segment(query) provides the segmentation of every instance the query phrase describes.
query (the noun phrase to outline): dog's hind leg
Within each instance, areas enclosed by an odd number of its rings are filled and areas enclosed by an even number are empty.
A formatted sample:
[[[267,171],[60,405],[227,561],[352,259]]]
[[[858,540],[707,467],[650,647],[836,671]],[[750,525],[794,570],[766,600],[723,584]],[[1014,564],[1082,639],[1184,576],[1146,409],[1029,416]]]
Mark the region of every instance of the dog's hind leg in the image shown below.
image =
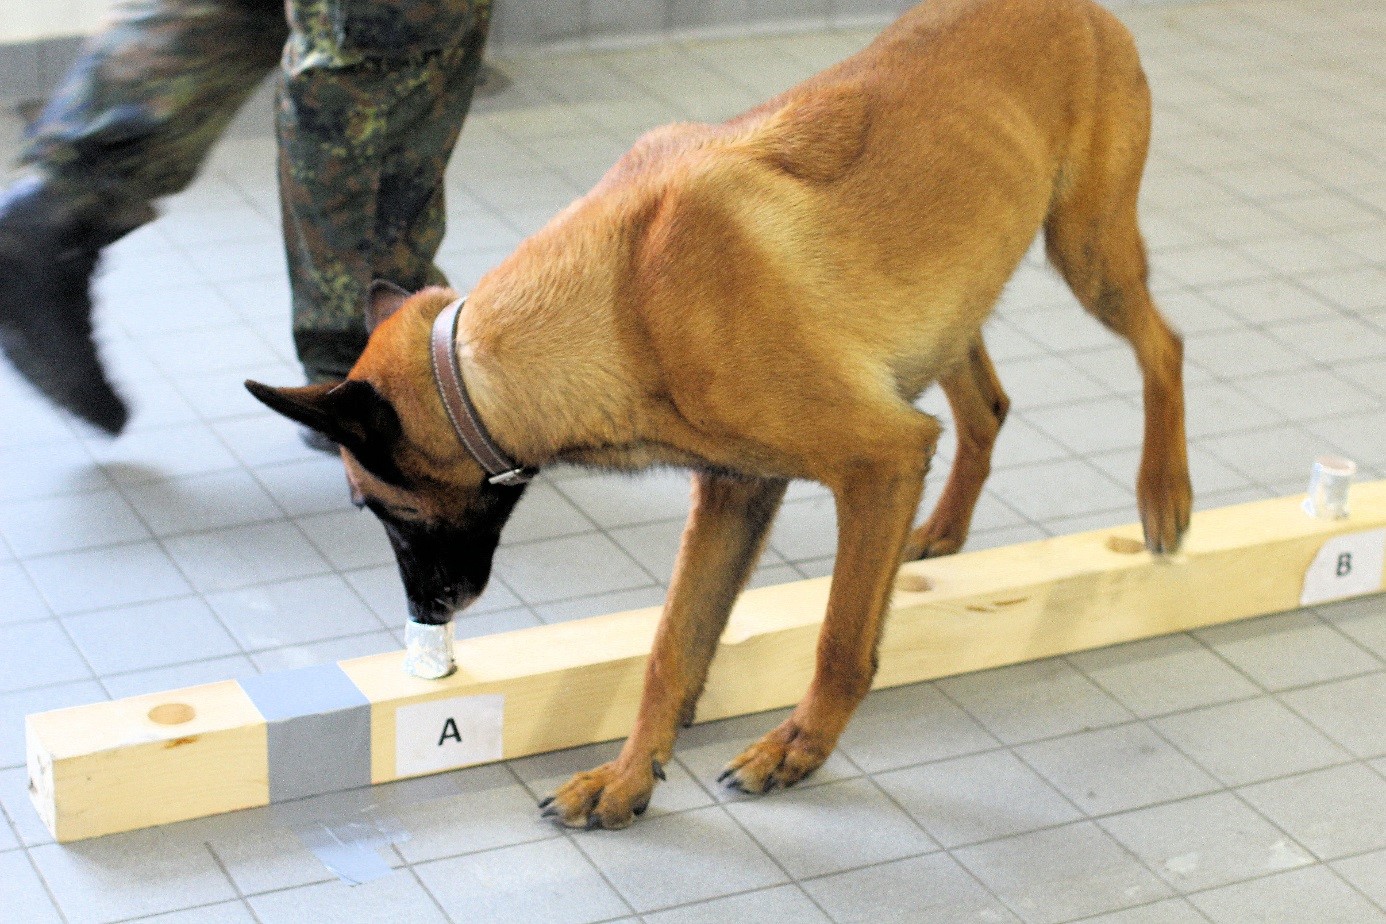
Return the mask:
[[[715,650],[734,603],[759,558],[770,525],[781,503],[788,482],[780,479],[743,479],[698,472],[694,477],[692,510],[685,528],[666,605],[647,666],[643,696],[634,729],[616,760],[572,778],[543,804],[544,814],[572,827],[624,828],[647,807],[657,775],[662,778],[662,766],[670,759],[680,723],[690,723]]]
[[[974,509],[990,470],[992,450],[1010,405],[979,334],[973,340],[964,363],[939,380],[954,416],[958,445],[951,472],[938,503],[926,523],[911,533],[903,554],[906,561],[952,554],[962,547],[967,537]]]
[[[1188,526],[1192,504],[1185,435],[1182,378],[1183,343],[1154,306],[1147,284],[1146,253],[1137,222],[1137,197],[1149,139],[1150,98],[1130,41],[1111,34],[1106,51],[1103,85],[1088,137],[1074,148],[1045,224],[1047,253],[1086,310],[1132,345],[1144,379],[1144,443],[1136,489],[1147,548],[1155,552],[1175,552]]]
[[[758,793],[795,784],[826,761],[854,710],[869,691],[877,664],[878,643],[901,553],[922,492],[924,477],[941,429],[935,419],[912,410],[888,419],[871,421],[878,432],[873,446],[859,446],[841,460],[838,470],[824,480],[835,494],[838,516],[838,549],[824,622],[818,638],[815,673],[805,696],[787,719],[729,763],[718,780],[744,791]]]

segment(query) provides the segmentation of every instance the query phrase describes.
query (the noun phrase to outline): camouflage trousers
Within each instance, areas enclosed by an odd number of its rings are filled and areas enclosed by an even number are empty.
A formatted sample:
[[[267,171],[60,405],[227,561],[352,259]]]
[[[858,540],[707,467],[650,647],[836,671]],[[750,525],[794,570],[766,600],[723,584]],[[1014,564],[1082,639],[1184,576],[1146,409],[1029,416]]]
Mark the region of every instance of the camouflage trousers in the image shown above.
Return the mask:
[[[276,123],[283,225],[292,294],[294,339],[300,360],[312,382],[343,377],[365,346],[365,301],[372,278],[386,278],[410,289],[446,281],[433,261],[445,230],[444,171],[472,98],[490,18],[488,0],[280,0],[122,0],[105,30],[90,42],[33,128],[23,160],[37,167],[101,220],[111,240],[155,217],[154,201],[189,185],[211,146],[268,72],[277,71]]]

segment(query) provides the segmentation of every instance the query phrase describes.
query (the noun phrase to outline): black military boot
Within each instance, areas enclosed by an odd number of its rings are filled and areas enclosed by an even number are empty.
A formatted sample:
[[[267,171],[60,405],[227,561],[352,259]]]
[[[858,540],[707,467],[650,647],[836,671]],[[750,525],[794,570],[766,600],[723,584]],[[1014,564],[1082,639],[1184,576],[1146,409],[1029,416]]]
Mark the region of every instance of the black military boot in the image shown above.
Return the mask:
[[[93,340],[90,285],[101,249],[125,233],[103,223],[95,209],[80,207],[44,177],[30,174],[0,194],[0,348],[18,371],[51,401],[113,435],[119,433],[128,419],[128,408],[107,379]]]

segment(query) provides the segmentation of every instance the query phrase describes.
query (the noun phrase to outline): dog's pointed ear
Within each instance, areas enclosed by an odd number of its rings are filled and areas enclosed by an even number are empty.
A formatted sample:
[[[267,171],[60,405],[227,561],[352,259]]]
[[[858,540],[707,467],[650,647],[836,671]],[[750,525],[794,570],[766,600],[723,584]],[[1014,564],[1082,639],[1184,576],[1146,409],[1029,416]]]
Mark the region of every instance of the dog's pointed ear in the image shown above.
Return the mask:
[[[369,383],[357,380],[293,387],[271,387],[248,379],[244,385],[252,395],[277,413],[319,432],[341,445],[356,451],[369,443],[385,449],[392,446],[401,434],[400,420],[392,405]]]
[[[411,293],[390,281],[378,279],[371,283],[368,300],[368,329],[372,331],[387,319],[398,311],[403,304],[411,297]]]

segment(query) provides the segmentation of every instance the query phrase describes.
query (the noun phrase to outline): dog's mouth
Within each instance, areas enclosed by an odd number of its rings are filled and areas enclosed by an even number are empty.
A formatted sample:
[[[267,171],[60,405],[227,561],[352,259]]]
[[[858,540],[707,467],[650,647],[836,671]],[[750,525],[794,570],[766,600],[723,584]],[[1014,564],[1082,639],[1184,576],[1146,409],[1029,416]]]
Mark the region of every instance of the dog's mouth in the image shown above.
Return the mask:
[[[460,590],[447,594],[439,595],[423,601],[409,599],[410,617],[412,621],[429,625],[441,625],[449,622],[459,613],[471,606],[478,599],[479,594],[465,590]]]

